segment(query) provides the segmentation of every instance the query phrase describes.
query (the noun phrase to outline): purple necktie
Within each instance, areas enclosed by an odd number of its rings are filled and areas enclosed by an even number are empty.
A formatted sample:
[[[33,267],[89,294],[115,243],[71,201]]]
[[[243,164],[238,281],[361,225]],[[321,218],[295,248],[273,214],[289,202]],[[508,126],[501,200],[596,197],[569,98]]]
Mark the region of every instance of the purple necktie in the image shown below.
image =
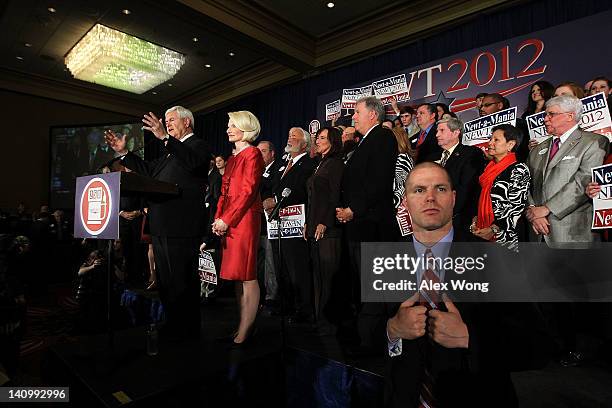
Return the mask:
[[[552,160],[557,153],[559,149],[560,143],[560,138],[556,137],[557,138],[554,138],[552,145],[550,149],[549,156],[549,162]]]

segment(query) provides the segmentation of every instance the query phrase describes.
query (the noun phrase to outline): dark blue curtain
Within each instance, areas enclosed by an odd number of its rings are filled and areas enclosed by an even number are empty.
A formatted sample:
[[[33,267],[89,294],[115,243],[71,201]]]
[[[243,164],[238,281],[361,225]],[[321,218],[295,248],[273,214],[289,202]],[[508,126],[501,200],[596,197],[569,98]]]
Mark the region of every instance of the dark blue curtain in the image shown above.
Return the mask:
[[[316,100],[319,95],[401,70],[482,46],[547,28],[610,9],[612,5],[610,1],[588,0],[581,1],[569,0],[541,0],[530,2],[492,14],[483,13],[471,21],[425,39],[414,42],[402,47],[314,77],[245,97],[213,112],[196,116],[196,133],[203,134],[215,152],[227,154],[232,150],[225,133],[229,111],[250,110],[260,119],[262,130],[259,140],[270,140],[278,146],[284,146],[289,128],[297,125],[306,129],[310,121],[316,117]],[[602,52],[606,52],[607,39],[588,39],[588,27],[575,35],[586,37],[584,41],[602,41]]]

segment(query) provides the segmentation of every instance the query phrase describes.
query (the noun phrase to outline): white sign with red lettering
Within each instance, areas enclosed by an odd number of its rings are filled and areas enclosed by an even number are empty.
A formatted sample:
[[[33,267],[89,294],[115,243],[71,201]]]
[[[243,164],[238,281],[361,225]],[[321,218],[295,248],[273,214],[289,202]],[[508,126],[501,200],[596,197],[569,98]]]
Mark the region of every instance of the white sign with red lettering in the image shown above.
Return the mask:
[[[462,142],[465,145],[481,147],[485,146],[488,142],[490,138],[494,127],[503,124],[510,124],[516,127],[517,107],[512,107],[507,109],[488,115],[476,119],[465,123]]]
[[[341,106],[342,109],[354,109],[357,101],[363,97],[372,96],[372,85],[357,88],[343,89],[342,93]]]
[[[405,101],[410,99],[408,87],[405,74],[401,74],[396,76],[373,82],[372,84],[374,95],[381,100],[384,105],[389,105],[394,100],[400,102]]]
[[[597,183],[601,186],[601,190],[597,196],[593,200],[593,218],[592,229],[603,229],[612,228],[612,164],[605,165],[592,168],[592,181]]]
[[[305,222],[305,204],[300,204],[298,205],[292,205],[281,209],[279,213],[281,222],[280,228],[281,238],[285,239],[292,238],[303,238],[303,233]],[[268,239],[278,239],[278,222],[275,220],[272,221],[268,220],[267,225]]]

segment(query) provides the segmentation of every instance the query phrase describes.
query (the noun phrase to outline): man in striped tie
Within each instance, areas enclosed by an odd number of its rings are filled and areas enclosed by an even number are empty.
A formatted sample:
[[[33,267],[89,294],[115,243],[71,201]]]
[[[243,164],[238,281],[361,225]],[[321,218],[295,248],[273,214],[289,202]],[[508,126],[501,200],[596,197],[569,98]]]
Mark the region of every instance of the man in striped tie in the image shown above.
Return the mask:
[[[518,405],[508,371],[503,368],[503,364],[495,365],[497,354],[503,351],[496,316],[496,307],[488,304],[472,303],[454,304],[442,293],[435,290],[436,283],[445,282],[445,269],[436,267],[436,262],[427,262],[432,258],[447,258],[454,242],[463,242],[472,240],[469,235],[453,229],[452,219],[455,194],[449,173],[436,162],[425,162],[415,166],[406,180],[405,206],[411,214],[413,230],[413,244],[407,249],[410,253],[426,260],[423,267],[416,270],[417,284],[420,290],[400,305],[386,305],[388,318],[386,326],[388,351],[390,359],[390,374],[387,379],[385,406],[398,407],[416,407],[481,406],[510,407]]]

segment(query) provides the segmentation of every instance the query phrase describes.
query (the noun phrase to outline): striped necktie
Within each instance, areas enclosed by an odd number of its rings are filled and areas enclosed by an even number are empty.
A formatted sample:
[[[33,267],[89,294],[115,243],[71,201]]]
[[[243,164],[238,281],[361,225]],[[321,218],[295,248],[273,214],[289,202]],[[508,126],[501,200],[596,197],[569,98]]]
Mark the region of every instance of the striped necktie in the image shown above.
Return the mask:
[[[445,167],[445,165],[450,155],[450,152],[448,150],[444,150],[442,157],[440,162],[441,166]]]
[[[419,291],[419,304],[425,306],[428,310],[437,309],[437,305],[441,300],[441,293],[432,287],[441,282],[435,270],[433,262],[434,256],[430,248],[427,248],[424,255],[424,259],[426,263],[426,269],[420,281],[428,281],[428,288]],[[419,408],[433,408],[437,407],[435,395],[435,379],[431,372],[431,359],[432,341],[428,338],[425,345],[427,345],[423,372],[420,385]]]

